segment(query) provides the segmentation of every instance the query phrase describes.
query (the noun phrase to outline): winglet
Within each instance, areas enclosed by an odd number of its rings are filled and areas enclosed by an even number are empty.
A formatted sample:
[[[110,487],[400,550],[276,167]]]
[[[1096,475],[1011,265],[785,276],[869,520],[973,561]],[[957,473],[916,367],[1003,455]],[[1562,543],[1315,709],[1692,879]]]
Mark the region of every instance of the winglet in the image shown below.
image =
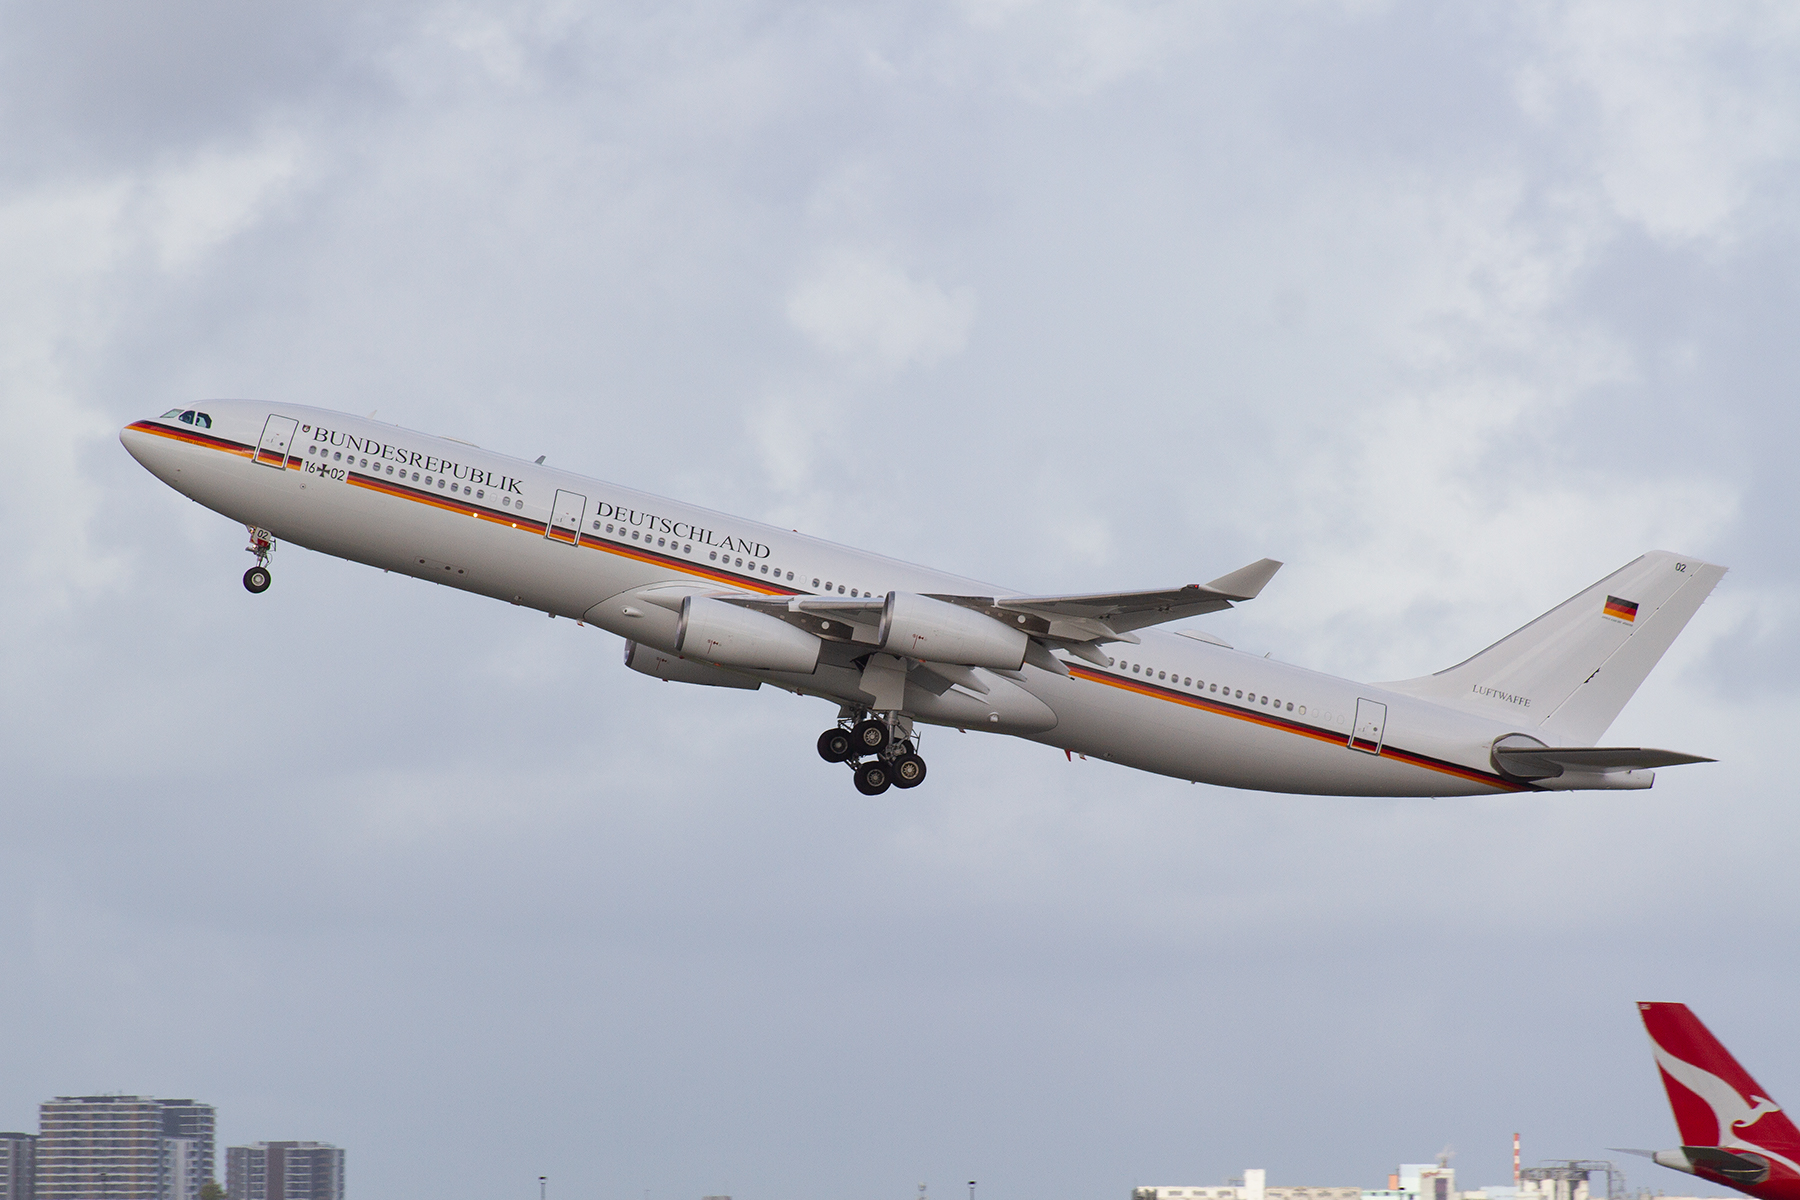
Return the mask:
[[[1205,585],[1207,589],[1233,600],[1248,600],[1256,597],[1284,564],[1279,561],[1265,558],[1216,579]]]

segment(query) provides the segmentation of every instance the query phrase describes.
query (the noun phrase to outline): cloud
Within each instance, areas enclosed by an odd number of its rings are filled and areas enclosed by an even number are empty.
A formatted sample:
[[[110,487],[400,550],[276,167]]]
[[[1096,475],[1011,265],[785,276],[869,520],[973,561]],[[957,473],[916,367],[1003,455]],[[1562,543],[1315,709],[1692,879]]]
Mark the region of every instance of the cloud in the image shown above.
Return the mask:
[[[918,280],[881,255],[838,248],[826,254],[820,264],[791,291],[785,308],[788,322],[826,352],[863,367],[893,371],[911,365],[931,365],[964,349],[975,318],[975,295],[968,286],[948,290],[928,280]]]
[[[1745,235],[1745,226],[1732,220],[1767,181],[1769,169],[1791,162],[1800,146],[1800,94],[1788,69],[1800,42],[1800,21],[1786,5],[1756,5],[1753,17],[1676,3],[1631,4],[1608,0],[1584,0],[1580,3],[1540,7],[1535,18],[1544,53],[1525,62],[1519,73],[1521,98],[1527,112],[1544,124],[1591,123],[1597,184],[1616,213],[1661,239],[1727,239]]]
[[[5,836],[0,838],[0,957],[15,966],[0,1016],[33,1036],[0,1045],[0,1127],[26,1126],[45,1095],[122,1087],[217,1100],[226,1140],[320,1136],[347,1142],[359,1189],[492,1194],[535,1175],[601,1195],[894,1196],[979,1177],[986,1198],[1055,1190],[1123,1196],[1132,1179],[1216,1177],[1261,1162],[1282,1182],[1369,1183],[1372,1170],[1455,1140],[1471,1180],[1503,1178],[1518,1113],[1545,1155],[1593,1156],[1623,1127],[1667,1120],[1652,1087],[1613,1089],[1607,1106],[1532,1085],[1555,1071],[1624,1079],[1644,1066],[1629,1023],[1635,994],[1679,994],[1735,1022],[1781,1074],[1783,996],[1800,978],[1768,945],[1792,942],[1794,817],[1776,748],[1795,718],[1791,510],[1796,47],[1786,10],[1572,4],[1485,11],[1423,4],[582,5],[483,0],[306,8],[263,23],[201,0],[109,24],[94,7],[26,0],[3,10],[0,199],[0,403],[12,442],[0,477]],[[928,785],[869,804],[810,749],[832,708],[781,692],[722,696],[625,672],[611,635],[284,545],[268,594],[243,592],[242,530],[159,486],[119,449],[118,426],[198,395],[262,395],[366,413],[1002,584],[1066,592],[1201,581],[1268,553],[1289,563],[1260,599],[1199,623],[1237,646],[1356,677],[1400,677],[1464,656],[1652,544],[1716,557],[1735,568],[1614,729],[1620,740],[1716,755],[1719,765],[1664,773],[1651,794],[1415,802],[1248,795],[1147,776],[1031,743],[928,730]],[[1708,970],[1642,948],[1687,940],[1715,947]],[[1435,1091],[1394,1063],[1440,1064]]]

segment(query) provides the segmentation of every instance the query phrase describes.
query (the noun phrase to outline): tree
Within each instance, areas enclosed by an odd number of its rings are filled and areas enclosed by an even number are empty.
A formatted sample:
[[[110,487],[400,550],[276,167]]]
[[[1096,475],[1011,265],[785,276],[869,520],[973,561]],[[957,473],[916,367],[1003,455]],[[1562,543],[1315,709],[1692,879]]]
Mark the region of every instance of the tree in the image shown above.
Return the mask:
[[[198,1196],[198,1200],[227,1200],[227,1191],[216,1181],[209,1181],[201,1186]]]

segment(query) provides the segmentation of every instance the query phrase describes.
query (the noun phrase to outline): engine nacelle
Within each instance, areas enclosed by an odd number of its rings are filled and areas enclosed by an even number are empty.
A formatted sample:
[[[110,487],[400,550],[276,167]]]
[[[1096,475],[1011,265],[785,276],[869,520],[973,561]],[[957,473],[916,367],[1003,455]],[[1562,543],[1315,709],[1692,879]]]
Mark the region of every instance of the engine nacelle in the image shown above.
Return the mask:
[[[634,641],[626,641],[624,663],[631,669],[661,680],[711,686],[756,690],[762,685],[760,681],[724,668],[644,646]]]
[[[822,644],[817,636],[763,613],[706,597],[689,596],[683,599],[674,647],[684,656],[724,666],[805,674],[814,673]]]
[[[1030,641],[1026,634],[979,612],[961,606],[910,593],[889,592],[884,606],[878,636],[881,647],[887,652],[928,661],[1015,671],[1021,668]]]

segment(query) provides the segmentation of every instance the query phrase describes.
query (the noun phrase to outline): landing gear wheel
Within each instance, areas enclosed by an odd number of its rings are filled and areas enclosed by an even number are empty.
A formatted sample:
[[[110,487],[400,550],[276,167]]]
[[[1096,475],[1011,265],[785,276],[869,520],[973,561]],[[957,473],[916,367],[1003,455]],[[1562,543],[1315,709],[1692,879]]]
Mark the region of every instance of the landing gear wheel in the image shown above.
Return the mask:
[[[883,722],[873,719],[867,719],[857,723],[852,734],[857,752],[861,754],[876,754],[888,746],[889,736],[887,727]]]
[[[846,761],[850,756],[853,746],[851,735],[848,731],[836,727],[827,730],[818,737],[817,748],[820,758],[829,763],[840,763]]]
[[[927,771],[925,761],[915,753],[908,752],[895,759],[891,767],[894,786],[904,789],[915,787],[924,781]]]
[[[245,572],[243,579],[243,585],[250,593],[259,594],[265,591],[270,587],[272,580],[271,572],[266,568],[261,566],[254,566]]]
[[[857,767],[855,773],[855,784],[858,791],[866,796],[876,796],[885,792],[893,781],[891,777],[889,768],[885,763],[875,761],[864,763]]]

